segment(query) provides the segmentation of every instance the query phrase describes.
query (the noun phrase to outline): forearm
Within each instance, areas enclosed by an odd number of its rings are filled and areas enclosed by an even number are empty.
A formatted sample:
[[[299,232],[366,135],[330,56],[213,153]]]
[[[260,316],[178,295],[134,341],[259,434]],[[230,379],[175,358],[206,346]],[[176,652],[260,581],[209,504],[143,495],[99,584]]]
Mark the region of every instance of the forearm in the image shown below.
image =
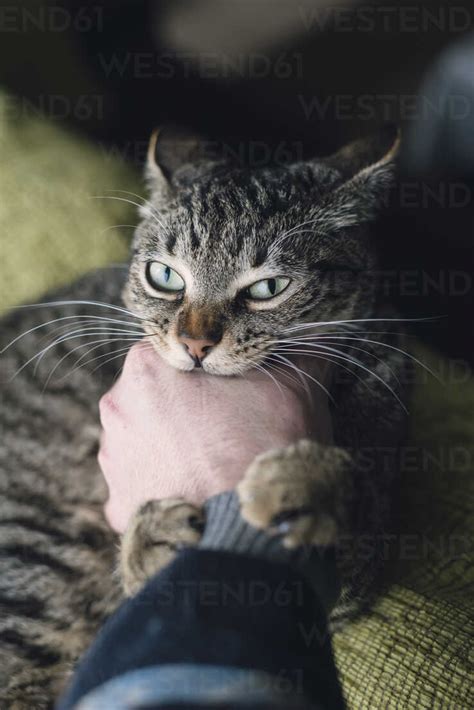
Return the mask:
[[[257,700],[267,703],[264,707],[302,707],[317,707],[317,700],[323,708],[341,708],[342,702],[332,659],[330,640],[326,630],[325,614],[307,581],[289,566],[228,552],[209,550],[186,550],[135,597],[127,602],[108,623],[86,656],[71,688],[59,707],[63,710],[73,707],[80,697],[110,680],[135,669],[156,667],[155,680],[162,679],[155,686],[157,705],[172,698],[191,707],[193,702],[208,707],[217,686],[234,707],[258,707]],[[202,687],[189,686],[197,667],[201,671]],[[177,686],[172,683],[172,677],[181,679]],[[142,676],[140,689],[146,685]]]

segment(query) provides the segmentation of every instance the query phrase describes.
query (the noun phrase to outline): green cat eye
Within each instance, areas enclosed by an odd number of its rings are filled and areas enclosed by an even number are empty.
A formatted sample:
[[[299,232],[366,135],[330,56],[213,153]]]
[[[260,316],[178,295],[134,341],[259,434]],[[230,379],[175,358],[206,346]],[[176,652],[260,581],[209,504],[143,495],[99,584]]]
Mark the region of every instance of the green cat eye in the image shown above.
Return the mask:
[[[147,263],[146,268],[146,277],[149,284],[156,290],[174,293],[178,293],[184,290],[185,284],[181,276],[173,269],[164,263],[152,261]]]
[[[253,284],[247,288],[247,293],[248,297],[254,300],[268,300],[278,295],[284,291],[290,283],[290,279],[285,277],[274,277],[276,278],[264,279]]]

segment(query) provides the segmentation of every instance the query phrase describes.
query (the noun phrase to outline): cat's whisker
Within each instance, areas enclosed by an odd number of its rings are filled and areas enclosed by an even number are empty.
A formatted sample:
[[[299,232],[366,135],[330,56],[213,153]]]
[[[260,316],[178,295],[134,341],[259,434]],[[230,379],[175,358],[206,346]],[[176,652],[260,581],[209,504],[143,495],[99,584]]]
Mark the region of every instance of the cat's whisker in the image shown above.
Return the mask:
[[[99,329],[105,333],[108,332],[113,332],[115,324],[113,318],[110,323],[104,322],[104,324],[96,320],[85,319],[81,321],[73,323],[71,327],[76,328],[75,327],[82,329],[84,332],[88,332],[88,327],[90,330]],[[52,330],[44,335],[39,340],[39,345],[42,346],[42,344],[47,342],[49,337],[60,338],[70,332],[71,326],[71,323],[52,329]],[[136,328],[137,330],[129,331],[135,333],[143,333],[143,330],[138,330],[138,325],[131,323],[134,329]],[[129,324],[122,321],[115,321],[119,326],[122,322],[128,325]],[[110,326],[111,330],[107,331]]]
[[[23,364],[14,374],[10,379],[11,381],[21,372],[36,359],[39,359],[35,367],[35,373],[39,364],[39,363],[47,352],[60,343],[81,337],[88,337],[92,335],[100,335],[111,334],[107,329],[95,330],[97,331],[83,333],[79,331],[73,331],[73,334],[69,333],[66,335],[56,339],[45,347],[39,351],[38,351]],[[138,335],[138,332],[133,332],[132,335]]]
[[[278,388],[283,398],[283,392],[282,388],[280,384],[277,380],[262,364],[254,362],[251,366],[253,368],[257,369],[257,370],[262,372],[268,376],[274,383]]]
[[[315,336],[316,343],[324,338],[326,341],[343,339],[341,340],[358,341],[364,343],[372,344],[386,348],[395,351],[408,358],[430,374],[436,381],[443,385],[444,384],[440,377],[428,366],[411,353],[403,349],[382,341],[374,340],[366,338],[359,338],[347,336],[340,338],[336,337],[326,338],[323,336]],[[361,350],[363,352],[367,352],[375,358],[376,356],[368,351]],[[349,344],[348,347],[355,349],[359,349],[354,346]],[[304,343],[304,344],[312,347],[311,343]],[[339,344],[344,346],[344,343]]]
[[[319,380],[308,373],[304,370],[296,366],[292,361],[285,357],[276,350],[274,350],[272,354],[280,360],[282,361],[289,367],[312,381],[320,387],[333,404],[334,403],[334,399],[328,390]]]
[[[58,300],[56,301],[42,302],[31,304],[24,304],[16,306],[15,309],[27,309],[25,308],[35,309],[43,307],[51,307],[75,305],[81,305],[105,308],[123,313],[138,320],[142,320],[144,317],[125,308],[104,302],[88,300]],[[62,318],[69,318],[76,317],[78,316],[65,316]]]
[[[125,356],[132,346],[130,345],[118,350],[111,356],[103,362],[100,362],[91,372],[93,375],[97,370],[111,362],[121,357]],[[99,356],[83,364],[83,366],[86,366],[97,360],[102,357]]]
[[[142,204],[136,202],[136,201],[114,195],[104,195],[92,196],[92,199],[111,199],[124,202],[132,205],[136,207],[140,210],[147,209],[154,220],[162,229],[166,229],[165,225],[158,216],[156,212],[150,203],[142,197],[126,191],[116,190],[111,190],[111,192],[122,192],[125,194],[129,194],[133,196],[136,196],[143,200]]]
[[[112,354],[122,354],[128,352],[133,345],[134,342],[140,342],[140,338],[135,341],[132,341],[125,346],[114,351],[101,354],[94,357],[80,364],[78,364],[82,358],[90,354],[90,353],[97,348],[93,348],[90,350],[77,361],[74,367],[68,374],[68,376],[72,375],[78,370],[83,368],[101,359],[106,358]],[[102,366],[106,364],[110,360],[107,360],[99,365]],[[147,346],[147,350],[148,349],[153,346]],[[97,368],[91,371],[95,372]],[[121,339],[122,341],[125,339]]]
[[[76,361],[75,366],[79,364],[83,358],[87,357],[90,353],[106,344],[127,340],[129,340],[129,338],[104,338],[90,342],[82,343],[70,350],[60,358],[51,371],[44,386],[46,388],[55,372],[68,357],[73,355],[74,353],[83,348],[89,348],[86,352],[82,354],[80,358]],[[133,340],[139,340],[142,338],[133,338]],[[69,373],[70,374],[75,371],[75,369]]]
[[[321,333],[313,333],[290,336],[281,338],[280,341],[290,341],[296,338],[299,340],[317,340],[331,338],[349,339],[357,334],[362,335],[388,335],[407,336],[410,334],[398,332],[374,330],[370,331],[357,328],[346,331],[342,330],[338,331],[325,331]]]
[[[386,362],[376,355],[369,350],[352,345],[348,345],[351,349],[365,354],[375,359],[378,363],[382,363],[388,370],[399,383],[399,379],[396,374],[393,370]],[[284,346],[287,351],[290,352],[293,350],[293,346],[302,346],[306,347],[315,348],[315,349],[322,346],[317,343],[313,343],[305,341],[297,341],[295,340],[289,345]],[[326,343],[333,344],[331,340],[325,340]],[[346,355],[343,351],[338,351],[336,352]],[[361,342],[368,342],[363,339],[360,339]],[[342,345],[346,345],[343,342]]]
[[[129,228],[136,229],[138,225],[128,224],[114,224],[116,225],[111,225],[101,230],[100,235],[101,236],[105,233],[109,231],[114,229],[125,228]]]
[[[395,346],[388,343],[382,342],[366,339],[364,339],[365,342],[378,345],[394,351],[399,353],[410,360],[415,363],[427,372],[440,384],[444,385],[443,381],[429,366],[424,363],[418,358],[411,353],[401,348]]]
[[[99,326],[98,324],[84,327],[79,327],[73,330],[68,330],[52,340],[50,344],[58,345],[68,340],[73,336],[82,335],[80,336],[109,335],[143,335],[143,330],[135,329],[127,329],[109,326]]]
[[[4,354],[8,349],[24,337],[40,329],[62,321],[68,321],[78,319],[87,319],[104,321],[123,324],[137,327],[133,321],[128,321],[122,320],[122,321],[104,316],[84,315],[73,315],[69,316],[64,316],[47,321],[37,325],[21,333],[13,339],[5,346],[0,351],[0,355]],[[49,304],[34,304],[31,307],[38,305],[51,305]],[[19,306],[19,308],[29,307],[31,306]]]
[[[328,362],[333,364],[348,372],[359,381],[368,389],[370,389],[368,383],[364,381],[362,377],[360,376],[352,369],[338,361],[333,359],[325,353],[318,353],[317,358],[324,362]]]
[[[102,362],[91,371],[91,374],[95,373],[99,368],[104,366],[110,362],[114,360],[124,356],[130,349],[133,345],[130,345],[116,351],[115,350],[115,354],[103,362]],[[85,366],[98,359],[105,356],[99,356],[91,361],[84,363],[81,367]],[[153,345],[149,344],[145,346],[144,345],[144,349],[150,350],[154,350]],[[116,374],[114,380],[114,382],[116,378],[120,373],[121,367]]]
[[[142,201],[140,207],[135,203],[139,208],[143,208],[147,209],[154,218],[157,223],[164,229],[166,228],[156,208],[155,209],[149,200],[143,196],[136,193],[125,190],[111,189],[105,191],[107,192],[115,192],[130,196],[135,197]]]
[[[330,321],[325,321],[307,322],[291,326],[283,330],[283,332],[292,332],[301,329],[320,327],[324,327],[330,325],[338,325],[375,322],[398,322],[405,323],[424,322],[438,320],[443,316],[430,316],[432,317],[414,318],[377,318],[355,319],[350,319]]]
[[[130,197],[135,197],[140,200],[142,205],[147,205],[149,204],[149,200],[145,197],[142,195],[127,190],[119,189],[106,189],[105,192],[119,193],[125,195],[132,196]]]
[[[270,354],[264,361],[264,366],[266,366],[278,373],[282,374],[296,385],[302,387],[306,390],[305,384],[304,380],[303,382],[299,379],[287,372],[282,365],[276,365],[273,361]]]
[[[70,334],[74,334],[77,332],[91,332],[95,330],[106,332],[116,333],[116,332],[132,334],[139,333],[143,333],[143,329],[137,325],[132,324],[132,328],[125,328],[119,325],[95,323],[93,321],[89,324],[84,324],[80,323],[72,327],[77,329],[75,330],[65,330],[62,335],[58,336],[61,338]]]
[[[364,331],[360,330],[354,331],[350,331],[350,335],[346,335],[346,331],[340,330],[342,331],[325,331],[321,333],[303,334],[296,334],[273,339],[268,341],[270,345],[275,345],[297,343],[301,341],[309,342],[313,341],[318,342],[324,339],[336,338],[338,337],[343,340],[348,338],[356,332],[362,335],[374,333],[384,334],[379,331]],[[385,334],[392,334],[392,331],[387,331]],[[360,340],[364,340],[362,337]]]
[[[344,361],[359,367],[377,380],[387,388],[408,415],[408,410],[400,398],[390,385],[381,377],[363,364],[356,358],[351,357],[339,350],[327,346],[321,345],[323,352],[315,350],[298,350],[294,349],[291,351],[295,354],[301,354],[310,357],[319,357],[328,352],[334,359]],[[285,352],[289,352],[286,349]]]
[[[296,225],[277,237],[277,243],[290,236],[292,236],[295,231],[302,227],[313,224],[316,220],[316,218],[312,218],[312,219],[302,222]],[[306,230],[311,232],[314,230]]]
[[[310,391],[307,382],[301,374],[297,372],[297,376],[292,375],[294,382],[301,386],[304,389],[307,396],[310,397]],[[271,363],[277,362],[280,367],[284,369],[285,367],[288,368],[288,364],[283,362],[279,359],[277,359],[274,350],[272,353],[267,356],[267,360],[273,362]]]
[[[82,316],[78,316],[77,322],[71,324],[70,322],[54,328],[40,338],[40,342],[44,340],[52,335],[67,331],[69,328],[79,326],[95,326],[99,327],[102,323],[106,326],[110,324],[111,327],[118,325],[128,325],[134,328],[139,328],[140,326],[130,321],[123,321],[115,319],[106,319],[96,316],[84,316],[82,321],[78,319]]]
[[[306,350],[298,349],[298,347],[284,348],[278,348],[277,351],[280,352],[302,354],[314,355],[316,358],[321,352],[320,347],[323,352],[335,353],[338,357],[342,358],[348,362],[358,366],[362,366],[362,363],[356,358],[344,352],[326,345],[313,345],[303,344],[303,347],[312,347],[312,350]]]

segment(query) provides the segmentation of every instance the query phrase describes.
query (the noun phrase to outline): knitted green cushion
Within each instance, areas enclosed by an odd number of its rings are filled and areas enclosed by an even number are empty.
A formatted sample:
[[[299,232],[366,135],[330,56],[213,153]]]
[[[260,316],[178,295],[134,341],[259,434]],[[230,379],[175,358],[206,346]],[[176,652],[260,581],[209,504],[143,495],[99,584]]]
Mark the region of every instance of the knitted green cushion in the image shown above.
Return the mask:
[[[444,359],[419,346],[415,355],[439,374],[443,385],[422,371],[418,371],[411,410],[412,435],[401,456],[401,518],[397,543],[388,553],[391,584],[370,613],[335,637],[335,650],[349,707],[359,710],[378,708],[422,708],[472,708],[474,613],[474,570],[472,553],[474,532],[474,379],[460,363]]]
[[[474,596],[473,565],[468,552],[473,535],[474,435],[474,381],[452,363],[422,349],[417,355],[439,370],[448,383],[445,387],[421,372],[412,407],[412,437],[402,459],[401,535],[397,549],[390,548],[392,583],[370,613],[335,637],[335,650],[349,707],[355,710],[390,708],[468,708],[474,651],[469,649],[474,630],[472,603]],[[92,268],[126,260],[128,228],[111,228],[115,224],[133,224],[136,216],[131,205],[111,199],[92,199],[97,195],[136,199],[113,190],[142,191],[140,179],[116,157],[112,157],[85,140],[38,118],[18,116],[7,96],[0,94],[0,147],[3,168],[0,174],[0,225],[2,240],[0,270],[0,299],[2,307],[33,300],[45,290],[67,282]]]

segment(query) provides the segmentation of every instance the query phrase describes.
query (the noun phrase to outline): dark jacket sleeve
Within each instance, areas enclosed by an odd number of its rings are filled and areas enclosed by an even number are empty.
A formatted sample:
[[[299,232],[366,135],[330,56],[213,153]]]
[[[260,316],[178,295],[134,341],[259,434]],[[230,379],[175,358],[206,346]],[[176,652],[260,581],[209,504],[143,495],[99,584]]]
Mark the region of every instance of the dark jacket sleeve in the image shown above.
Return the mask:
[[[85,694],[110,680],[135,669],[181,664],[206,667],[212,666],[259,671],[284,684],[295,697],[310,702],[308,706],[338,710],[344,706],[332,655],[330,638],[327,632],[325,616],[312,590],[301,576],[287,565],[221,551],[189,549],[180,553],[172,563],[149,582],[137,596],[129,600],[111,617],[82,661],[68,690],[58,706],[59,710],[69,710]],[[236,703],[225,707],[250,707]]]

